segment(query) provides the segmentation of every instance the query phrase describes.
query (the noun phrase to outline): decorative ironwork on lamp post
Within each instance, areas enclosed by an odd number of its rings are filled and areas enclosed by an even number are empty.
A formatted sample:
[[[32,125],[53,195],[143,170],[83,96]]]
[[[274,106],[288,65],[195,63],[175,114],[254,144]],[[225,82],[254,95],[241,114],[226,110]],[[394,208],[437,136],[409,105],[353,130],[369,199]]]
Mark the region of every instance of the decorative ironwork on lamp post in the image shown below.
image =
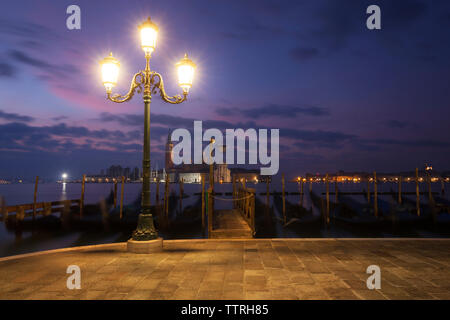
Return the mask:
[[[145,53],[146,63],[145,69],[135,74],[132,79],[129,91],[124,95],[116,94],[112,94],[112,89],[117,83],[120,65],[117,59],[110,55],[101,61],[103,83],[106,89],[107,97],[110,100],[117,103],[122,103],[131,99],[135,93],[142,93],[144,102],[144,133],[143,156],[143,171],[142,194],[141,210],[139,216],[137,229],[132,233],[132,239],[142,241],[156,239],[158,235],[154,225],[151,211],[150,190],[150,105],[152,94],[159,94],[164,102],[174,104],[178,104],[184,102],[192,85],[195,67],[197,66],[188,58],[187,54],[176,64],[179,85],[183,91],[183,95],[168,96],[165,91],[162,76],[157,72],[150,70],[150,60],[152,52],[155,51],[158,28],[149,18],[138,27],[141,37],[141,47]]]

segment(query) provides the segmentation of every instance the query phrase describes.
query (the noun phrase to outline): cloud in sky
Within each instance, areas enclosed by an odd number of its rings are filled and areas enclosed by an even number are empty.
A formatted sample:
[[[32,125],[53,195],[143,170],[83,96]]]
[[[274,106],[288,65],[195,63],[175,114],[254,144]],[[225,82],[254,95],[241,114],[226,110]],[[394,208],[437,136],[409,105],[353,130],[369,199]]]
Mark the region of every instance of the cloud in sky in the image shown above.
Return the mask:
[[[20,21],[8,18],[0,18],[0,33],[10,36],[14,36],[29,40],[43,39],[50,40],[60,40],[63,38],[52,29],[47,27],[40,24],[34,23],[27,20],[22,20]]]
[[[328,109],[322,107],[314,106],[297,106],[289,105],[270,104],[259,107],[249,109],[231,108],[220,108],[215,111],[219,114],[223,114],[242,115],[249,118],[275,117],[286,118],[293,118],[299,115],[304,115],[317,117],[326,116],[330,114]]]
[[[386,122],[386,127],[387,125],[390,129],[391,128],[401,129],[414,126],[409,122],[407,121],[394,120],[390,120]]]
[[[290,50],[290,56],[295,60],[302,61],[311,59],[316,57],[319,55],[319,51],[317,48],[303,47],[297,47]]]
[[[0,148],[4,150],[19,150],[23,151],[42,150],[46,150],[51,152],[64,151],[70,152],[74,150],[66,148],[66,143],[71,142],[75,143],[68,146],[74,147],[78,145],[83,145],[85,139],[91,139],[93,145],[101,147],[103,142],[115,141],[121,143],[136,141],[141,137],[140,131],[134,131],[108,130],[104,129],[98,130],[92,130],[82,126],[70,126],[61,123],[49,126],[35,126],[19,122],[12,122],[0,125]]]
[[[63,76],[72,76],[79,72],[78,68],[73,65],[68,64],[62,65],[51,64],[43,60],[38,59],[31,56],[22,51],[16,50],[11,50],[8,55],[14,60],[23,64],[31,66],[39,69],[45,72],[45,76],[52,78]]]
[[[56,155],[84,153],[86,157],[95,156],[108,152],[118,154],[122,157],[126,152],[134,155],[141,153],[142,146],[141,142],[142,136],[140,128],[143,122],[143,116],[132,114],[119,114],[101,113],[99,119],[106,123],[120,123],[134,129],[130,130],[90,129],[84,126],[72,126],[62,123],[45,126],[38,126],[29,124],[34,118],[14,113],[6,113],[0,110],[0,118],[10,122],[0,125],[0,148],[3,154],[9,157],[13,154],[24,153],[48,153]],[[295,128],[280,128],[281,145],[280,149],[285,159],[289,159],[293,154],[300,153],[307,154],[309,158],[319,157],[322,149],[327,149],[340,154],[343,150],[357,152],[361,151],[384,152],[392,148],[401,149],[418,148],[425,149],[446,150],[450,146],[448,142],[430,139],[407,140],[383,138],[373,139],[364,138],[354,134],[330,130],[310,130]],[[188,129],[192,128],[194,119],[160,114],[152,114],[153,123],[151,128],[152,144],[152,154],[155,154],[157,161],[162,161],[164,148],[169,128],[184,127]],[[213,120],[204,122],[204,129],[215,127],[223,130],[229,128],[241,128],[246,129],[254,126],[247,126],[255,123],[244,123],[240,126],[227,121]]]
[[[381,139],[366,139],[362,140],[364,143],[377,145],[407,147],[416,147],[435,148],[439,149],[442,148],[446,148],[450,147],[450,142],[441,141],[432,139],[423,139],[411,140],[389,139],[385,139],[379,138]]]
[[[16,68],[11,64],[5,62],[1,62],[0,65],[0,77],[13,77],[16,73]]]
[[[0,119],[6,120],[9,121],[28,122],[30,122],[34,120],[34,118],[29,116],[22,115],[15,113],[10,113],[3,111],[0,108]]]

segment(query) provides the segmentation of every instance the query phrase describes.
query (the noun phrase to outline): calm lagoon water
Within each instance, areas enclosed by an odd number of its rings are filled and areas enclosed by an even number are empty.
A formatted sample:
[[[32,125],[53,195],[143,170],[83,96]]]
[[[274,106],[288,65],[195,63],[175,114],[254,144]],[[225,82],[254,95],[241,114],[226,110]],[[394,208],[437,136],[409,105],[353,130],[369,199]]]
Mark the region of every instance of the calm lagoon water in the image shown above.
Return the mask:
[[[20,241],[17,241],[14,232],[7,231],[4,224],[0,222],[0,256],[5,256],[15,254],[66,247],[80,244],[80,238],[84,239],[83,244],[86,244],[86,236],[78,232],[56,234],[47,234],[43,232],[33,235],[29,232],[24,232]],[[282,214],[273,203],[273,196],[270,197],[271,204],[274,208],[276,237],[358,237],[358,234],[336,226],[324,227],[314,234],[300,234],[291,228],[283,227],[281,221]],[[73,183],[62,184],[54,183],[43,183],[38,186],[37,202],[71,199],[79,199],[81,194],[81,184]],[[12,184],[10,185],[0,185],[0,194],[8,205],[24,204],[33,202],[34,184]],[[85,191],[85,204],[94,204],[106,198],[113,189],[113,184],[103,183],[105,184],[86,184]],[[134,202],[141,192],[141,185],[137,183],[125,184],[124,193],[124,205]],[[183,200],[183,207],[193,204],[199,199],[192,194],[201,192],[201,184],[184,184],[184,192],[191,196]],[[107,234],[88,238],[89,244],[108,243],[116,241],[119,236],[114,234]],[[340,191],[362,191],[367,189],[367,183],[347,183],[338,185]],[[319,209],[314,206],[308,194],[309,185],[305,183],[304,188],[305,194],[303,202],[306,209],[312,208],[314,214],[320,215]],[[266,193],[266,185],[262,183],[256,184],[248,183],[247,187],[255,188],[260,201],[265,203],[265,196],[259,193]],[[393,183],[379,183],[378,192],[389,191],[397,191],[397,185]],[[443,235],[423,230],[415,230],[413,235],[423,237],[438,237]],[[232,201],[216,200],[216,209],[231,209]],[[216,184],[216,192],[232,192],[231,184]],[[313,191],[319,195],[325,191],[325,183],[313,184]],[[403,183],[402,192],[415,192],[415,183]],[[286,192],[298,192],[299,188],[296,183],[286,183]],[[286,200],[292,203],[299,203],[299,195],[287,195]],[[273,182],[270,186],[271,191],[281,192],[281,183]],[[170,191],[179,194],[179,184],[170,184]],[[358,195],[350,197],[362,203],[366,201],[365,196]],[[441,192],[441,183],[433,183],[432,191]],[[156,184],[151,184],[152,204],[155,200]],[[379,196],[380,201],[392,202],[392,196]],[[421,184],[420,191],[427,191],[427,184]],[[160,183],[160,199],[164,191],[164,185]],[[399,235],[386,233],[379,236],[390,237]],[[423,203],[427,203],[427,195],[420,198]],[[449,199],[450,190],[446,191],[444,198]],[[334,192],[334,184],[330,183],[330,192]],[[406,196],[414,201],[416,196]],[[223,195],[219,198],[232,198],[229,196]],[[117,189],[120,195],[120,183]],[[335,199],[332,194],[330,200]],[[197,237],[202,238],[201,233]]]

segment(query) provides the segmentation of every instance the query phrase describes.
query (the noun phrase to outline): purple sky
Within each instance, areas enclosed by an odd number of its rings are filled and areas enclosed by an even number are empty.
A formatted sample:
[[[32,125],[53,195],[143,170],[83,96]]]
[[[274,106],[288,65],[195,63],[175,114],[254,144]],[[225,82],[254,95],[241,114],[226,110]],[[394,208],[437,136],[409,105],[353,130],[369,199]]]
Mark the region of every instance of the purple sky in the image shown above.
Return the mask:
[[[162,74],[168,94],[181,93],[176,81],[174,64],[187,52],[198,65],[195,81],[188,102],[178,105],[168,105],[155,96],[152,101],[152,165],[163,166],[163,149],[169,128],[192,128],[194,120],[204,120],[204,128],[280,128],[281,144],[281,170],[292,176],[309,172],[348,170],[407,171],[430,162],[437,170],[449,169],[450,143],[449,130],[450,31],[450,6],[448,1],[378,1],[265,1],[261,0],[217,1],[18,1],[3,4],[0,19],[0,178],[43,176],[56,179],[64,170],[73,177],[96,172],[113,164],[140,166],[142,153],[143,107],[140,95],[124,105],[107,102],[101,81],[98,61],[112,51],[122,65],[117,92],[126,93],[133,74],[144,67],[145,60],[141,51],[136,27],[149,15],[160,27],[157,47],[150,66]],[[380,5],[382,14],[382,30],[371,31],[366,28],[366,7],[371,4]],[[67,30],[65,9],[72,4],[81,6],[81,30]]]

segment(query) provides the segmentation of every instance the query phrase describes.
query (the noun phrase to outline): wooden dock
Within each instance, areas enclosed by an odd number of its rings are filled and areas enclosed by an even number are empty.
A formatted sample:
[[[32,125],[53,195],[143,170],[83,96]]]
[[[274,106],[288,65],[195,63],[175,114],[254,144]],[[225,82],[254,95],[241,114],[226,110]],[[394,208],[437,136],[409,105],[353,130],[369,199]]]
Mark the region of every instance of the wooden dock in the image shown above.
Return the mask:
[[[253,234],[251,229],[241,214],[236,208],[232,210],[215,210],[214,214],[213,229],[211,232],[210,238],[227,238],[248,239],[253,238]]]

